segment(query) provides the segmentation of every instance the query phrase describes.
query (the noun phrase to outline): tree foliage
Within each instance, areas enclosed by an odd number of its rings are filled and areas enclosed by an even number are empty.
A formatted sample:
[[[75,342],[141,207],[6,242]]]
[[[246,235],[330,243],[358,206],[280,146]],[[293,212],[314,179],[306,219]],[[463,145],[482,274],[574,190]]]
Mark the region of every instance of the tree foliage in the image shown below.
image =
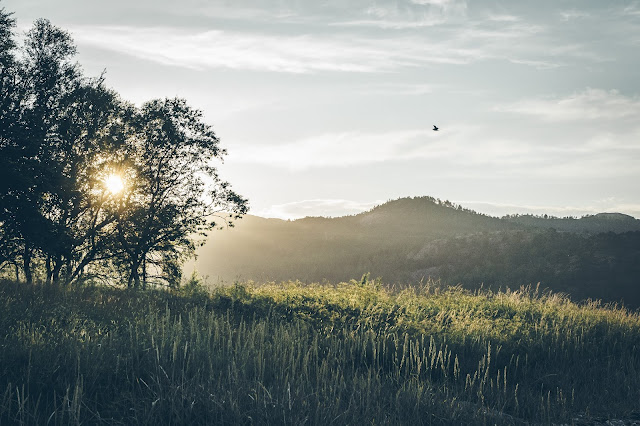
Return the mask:
[[[229,184],[221,180],[210,159],[219,158],[226,153],[219,145],[219,140],[209,125],[203,123],[201,112],[190,108],[183,99],[167,99],[148,102],[133,116],[133,141],[129,146],[131,163],[129,167],[135,174],[118,220],[117,236],[121,249],[121,258],[130,273],[127,278],[129,285],[140,285],[140,274],[146,282],[148,265],[160,267],[170,283],[179,278],[181,261],[193,254],[195,247],[192,233],[213,229],[217,212],[228,211],[231,219],[246,211],[245,201],[229,188]]]
[[[219,216],[228,224],[247,212],[247,202],[219,177],[212,160],[221,160],[225,153],[211,127],[203,122],[202,114],[180,99],[153,100],[138,108],[124,101],[113,91],[105,87],[103,76],[88,79],[74,60],[76,48],[69,34],[44,19],[36,21],[19,48],[14,41],[15,20],[3,8],[0,12],[0,223],[0,269],[13,271],[28,282],[36,280],[67,283],[91,277],[124,277],[129,286],[140,287],[152,282],[179,283],[182,262],[194,253],[197,237],[216,226],[212,219]],[[105,188],[105,179],[116,174],[124,183],[124,190],[116,194]]]

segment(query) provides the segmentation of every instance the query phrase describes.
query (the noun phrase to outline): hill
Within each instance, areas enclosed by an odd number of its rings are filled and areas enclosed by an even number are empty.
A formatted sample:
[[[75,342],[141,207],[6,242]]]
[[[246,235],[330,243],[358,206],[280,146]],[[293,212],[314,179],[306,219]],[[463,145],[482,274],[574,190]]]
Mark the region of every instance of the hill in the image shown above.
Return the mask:
[[[439,279],[448,284],[460,284],[471,289],[482,286],[494,289],[539,283],[556,291],[570,293],[575,299],[598,298],[635,307],[640,307],[640,220],[618,214],[601,214],[578,219],[526,216],[490,217],[450,203],[429,197],[395,199],[358,215],[335,218],[312,217],[291,221],[246,216],[234,228],[211,234],[209,243],[200,249],[196,269],[212,282],[243,280],[267,281],[298,280],[303,282],[346,281],[367,272],[389,284],[415,283],[423,279]]]

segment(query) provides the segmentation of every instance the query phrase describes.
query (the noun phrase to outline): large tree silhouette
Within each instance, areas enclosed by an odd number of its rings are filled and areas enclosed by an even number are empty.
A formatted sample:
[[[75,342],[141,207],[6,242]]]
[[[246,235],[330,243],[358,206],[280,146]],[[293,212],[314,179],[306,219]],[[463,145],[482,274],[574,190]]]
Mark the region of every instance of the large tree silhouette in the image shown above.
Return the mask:
[[[181,262],[194,251],[196,236],[213,228],[215,214],[225,212],[224,220],[230,222],[247,211],[247,201],[231,190],[229,184],[220,179],[211,161],[222,157],[225,153],[210,126],[203,122],[201,113],[179,99],[151,101],[139,109],[121,100],[116,93],[107,89],[102,78],[86,79],[74,59],[76,49],[69,34],[43,19],[37,21],[27,34],[22,49],[17,49],[12,37],[16,22],[2,9],[0,13],[0,237],[0,269],[11,265],[19,269],[27,282],[34,282],[34,273],[47,282],[70,282],[99,275],[111,279],[124,272],[128,286],[139,287],[150,280],[176,283],[179,279]],[[122,194],[109,193],[104,180],[113,172],[124,176],[126,185]]]

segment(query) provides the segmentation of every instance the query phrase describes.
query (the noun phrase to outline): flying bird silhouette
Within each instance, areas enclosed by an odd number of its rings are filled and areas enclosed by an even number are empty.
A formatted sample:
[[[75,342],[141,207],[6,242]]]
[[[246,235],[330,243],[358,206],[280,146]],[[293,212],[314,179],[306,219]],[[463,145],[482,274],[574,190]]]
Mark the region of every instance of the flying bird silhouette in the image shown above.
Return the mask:
[[[433,125],[433,131],[437,131],[440,129],[435,125]]]

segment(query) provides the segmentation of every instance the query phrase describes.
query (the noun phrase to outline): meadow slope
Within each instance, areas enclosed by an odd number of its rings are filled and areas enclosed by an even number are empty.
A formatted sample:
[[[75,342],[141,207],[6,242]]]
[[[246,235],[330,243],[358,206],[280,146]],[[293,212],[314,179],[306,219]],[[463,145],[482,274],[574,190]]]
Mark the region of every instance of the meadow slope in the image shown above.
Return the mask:
[[[640,315],[622,309],[593,303],[577,305],[560,296],[528,290],[472,293],[458,288],[442,288],[431,282],[395,292],[365,278],[347,283],[304,285],[300,283],[238,284],[206,291],[195,279],[177,292],[156,291],[135,292],[111,288],[62,289],[0,282],[0,424],[492,424],[602,424],[610,418],[630,424],[640,416]]]

